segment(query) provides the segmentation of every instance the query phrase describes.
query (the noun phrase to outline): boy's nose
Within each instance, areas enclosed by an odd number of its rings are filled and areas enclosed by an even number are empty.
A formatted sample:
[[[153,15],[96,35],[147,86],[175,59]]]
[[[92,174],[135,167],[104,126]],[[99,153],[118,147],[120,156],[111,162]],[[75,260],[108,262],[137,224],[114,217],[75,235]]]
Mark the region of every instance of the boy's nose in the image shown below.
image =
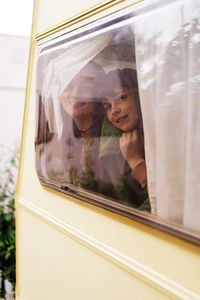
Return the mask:
[[[81,96],[79,92],[79,89],[77,88],[73,88],[71,92],[71,97],[74,98],[79,98]]]
[[[112,114],[114,115],[118,114],[121,110],[120,105],[118,103],[114,103],[112,106]]]

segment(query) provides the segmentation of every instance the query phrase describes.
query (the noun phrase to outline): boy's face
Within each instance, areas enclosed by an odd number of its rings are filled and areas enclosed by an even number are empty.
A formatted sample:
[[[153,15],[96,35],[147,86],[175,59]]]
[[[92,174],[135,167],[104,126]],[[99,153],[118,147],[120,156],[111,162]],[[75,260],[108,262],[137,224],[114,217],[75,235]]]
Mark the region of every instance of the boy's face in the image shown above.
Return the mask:
[[[61,101],[64,108],[67,113],[74,117],[80,117],[84,115],[90,114],[93,109],[93,78],[88,77],[84,76],[80,73],[71,81],[63,92],[61,96]]]
[[[125,132],[128,132],[133,130],[136,126],[139,118],[137,110],[135,104],[134,97],[137,97],[137,90],[135,89],[119,88],[115,91],[113,96],[106,99],[103,104],[106,111],[109,122],[115,127]]]

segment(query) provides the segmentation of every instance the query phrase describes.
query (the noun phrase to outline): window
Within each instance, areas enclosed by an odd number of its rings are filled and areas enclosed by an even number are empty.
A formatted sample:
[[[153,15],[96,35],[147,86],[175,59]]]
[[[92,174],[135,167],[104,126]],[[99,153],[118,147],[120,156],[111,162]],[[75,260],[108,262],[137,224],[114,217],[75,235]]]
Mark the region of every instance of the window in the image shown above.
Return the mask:
[[[200,147],[199,129],[200,117],[199,91],[200,83],[200,21],[198,17],[200,10],[200,5],[197,0],[165,1],[145,1],[121,12],[110,16],[50,42],[42,46],[39,52],[37,76],[37,129],[35,145],[36,157],[36,167],[41,183],[84,200],[166,230],[199,244],[200,220],[200,164],[198,159]]]

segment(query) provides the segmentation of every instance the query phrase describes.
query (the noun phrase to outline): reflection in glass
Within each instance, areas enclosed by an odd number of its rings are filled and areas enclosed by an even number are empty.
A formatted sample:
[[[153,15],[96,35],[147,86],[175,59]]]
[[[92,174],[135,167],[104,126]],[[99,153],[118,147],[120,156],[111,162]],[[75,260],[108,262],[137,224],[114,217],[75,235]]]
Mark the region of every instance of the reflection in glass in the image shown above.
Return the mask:
[[[189,230],[200,232],[200,191],[199,137],[200,115],[199,111],[200,61],[200,23],[199,19],[200,5],[198,0],[165,2],[156,9],[150,9],[139,17],[129,16],[127,20],[123,17],[119,23],[113,23],[102,33],[92,29],[87,35],[59,45],[52,45],[40,51],[37,74],[37,107],[36,164],[38,175],[47,182],[65,186],[72,185],[88,192],[88,196],[91,200],[96,195],[111,202],[107,206],[116,208],[115,203],[123,204],[127,208],[135,208],[146,211],[146,215],[156,222],[165,220],[174,226],[178,224]]]
[[[37,143],[39,148],[43,147],[43,153],[40,149],[40,168],[43,164],[42,176],[63,184],[69,183],[74,185],[110,197],[117,202],[141,209],[150,210],[150,206],[147,191],[147,180],[144,156],[144,141],[136,71],[134,57],[134,41],[130,28],[126,27],[92,41],[95,46],[96,56],[89,60],[91,53],[85,62],[79,60],[73,67],[67,54],[72,53],[71,48],[67,50],[50,60],[44,74],[44,81],[42,89],[42,100],[47,122],[44,134],[48,133],[49,137],[44,139],[45,143]],[[120,112],[115,121],[111,115],[116,115],[116,112],[112,113],[106,108],[112,101],[115,108],[124,96],[121,107],[124,112]],[[126,135],[130,133],[136,140],[126,147],[127,141]],[[126,154],[127,148],[137,149],[128,159]],[[86,52],[90,50],[85,42],[81,44]],[[121,71],[115,67],[129,66]],[[38,136],[42,136],[40,127]],[[115,96],[116,89],[120,89]]]

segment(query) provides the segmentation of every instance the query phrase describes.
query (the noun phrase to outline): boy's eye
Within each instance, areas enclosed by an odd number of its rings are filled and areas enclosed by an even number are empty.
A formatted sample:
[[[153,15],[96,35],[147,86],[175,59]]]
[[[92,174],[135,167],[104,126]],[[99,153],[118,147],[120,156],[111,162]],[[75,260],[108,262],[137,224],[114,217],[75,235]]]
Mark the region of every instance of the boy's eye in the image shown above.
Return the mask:
[[[127,97],[127,95],[125,94],[121,94],[119,98],[120,101],[124,101]]]
[[[111,104],[109,103],[104,103],[103,105],[105,110],[108,111],[111,109]]]

